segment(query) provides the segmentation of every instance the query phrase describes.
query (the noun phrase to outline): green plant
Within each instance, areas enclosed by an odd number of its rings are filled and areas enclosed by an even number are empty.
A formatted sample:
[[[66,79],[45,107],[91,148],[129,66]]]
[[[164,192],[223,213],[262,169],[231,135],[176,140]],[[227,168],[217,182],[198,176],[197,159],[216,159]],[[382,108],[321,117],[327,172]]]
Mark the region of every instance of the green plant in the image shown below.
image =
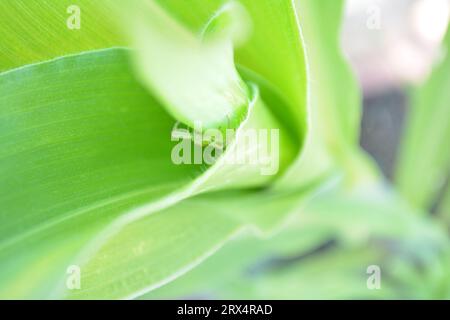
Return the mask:
[[[109,0],[48,1],[4,0],[0,2],[0,210],[0,298],[138,298],[181,297],[205,291],[214,297],[255,298],[449,298],[450,290],[448,233],[441,221],[425,213],[438,192],[436,180],[448,173],[448,92],[449,57],[420,92],[406,136],[399,168],[398,184],[405,200],[388,185],[368,156],[359,147],[360,105],[359,88],[340,50],[338,38],[343,1],[238,0],[234,1],[178,0],[127,1],[127,5]],[[235,156],[242,146],[249,152],[263,148],[259,143],[247,143],[237,135],[214,164],[175,165],[171,156],[175,144],[170,138],[177,121],[191,134],[205,133],[193,130],[200,120],[204,128],[236,131],[279,129],[280,153],[269,157],[280,165],[276,175],[261,175],[262,163],[227,163],[224,159]],[[371,265],[380,265],[386,277],[381,290],[366,289],[366,268]],[[79,31],[66,27],[67,8],[74,4],[81,8],[82,20]],[[75,265],[81,268],[81,288],[72,291],[67,286],[67,267]],[[308,259],[299,255],[333,241]],[[429,167],[436,168],[425,187],[421,187]],[[190,147],[204,147],[209,143],[204,138]],[[448,202],[442,201],[442,212],[448,212]],[[423,151],[417,161],[417,144]]]

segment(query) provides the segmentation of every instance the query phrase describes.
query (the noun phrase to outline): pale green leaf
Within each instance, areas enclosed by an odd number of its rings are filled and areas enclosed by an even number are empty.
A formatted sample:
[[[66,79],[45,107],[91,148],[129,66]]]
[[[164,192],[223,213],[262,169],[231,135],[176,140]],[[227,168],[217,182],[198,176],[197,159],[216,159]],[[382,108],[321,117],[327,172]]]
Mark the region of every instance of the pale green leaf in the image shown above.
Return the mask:
[[[255,1],[251,0],[236,0],[246,11],[250,19],[250,34],[247,40],[236,47],[235,56],[235,61],[238,65],[246,70],[245,75],[253,82],[260,86],[259,80],[264,79],[264,86],[271,91],[269,100],[265,94],[267,90],[261,90],[262,98],[267,104],[268,108],[280,119],[283,125],[289,129],[297,140],[303,141],[306,127],[306,67],[301,34],[292,1],[268,0]],[[168,0],[158,0],[158,3],[193,32],[198,34],[203,30],[206,24],[223,5],[230,2],[226,0],[213,1],[193,0],[188,1]],[[269,101],[275,96],[281,97],[281,104],[272,105]]]
[[[231,238],[241,230],[238,223],[232,220],[216,211],[209,210],[208,206],[204,207],[202,203],[186,201],[178,205],[154,214],[132,223],[124,228],[101,248],[95,256],[82,267],[82,289],[68,292],[68,298],[74,299],[79,298],[109,299],[114,298],[132,298],[163,285],[186,272],[200,263],[207,257],[214,253],[227,240]],[[65,289],[62,282],[62,289]]]
[[[332,171],[343,172],[348,185],[361,187],[362,183],[371,185],[378,182],[376,172],[366,157],[359,149],[359,132],[361,108],[360,93],[355,77],[343,55],[340,44],[340,27],[344,5],[344,1],[311,0],[296,0],[296,10],[303,35],[308,67],[308,80],[309,94],[308,105],[310,124],[302,154],[278,185],[283,186],[293,186],[308,182],[325,173]],[[295,180],[291,176],[297,177],[302,173],[300,177]]]
[[[444,185],[446,180],[450,174],[450,150],[449,146],[450,134],[450,93],[448,89],[450,85],[450,31],[444,42],[446,58],[434,71],[426,82],[412,94],[412,106],[409,114],[396,168],[396,182],[401,193],[414,205],[420,208],[430,209],[437,198],[439,191]]]
[[[246,276],[250,276],[253,271],[259,267],[267,263],[268,260],[275,257],[288,257],[312,250],[319,244],[324,243],[329,237],[327,230],[323,230],[314,228],[292,228],[291,225],[282,232],[266,238],[261,238],[250,235],[243,235],[232,240],[214,255],[196,268],[166,285],[150,292],[139,298],[142,299],[158,299],[199,297],[210,298],[217,298],[217,294],[220,294],[220,288],[233,280]]]
[[[250,98],[249,90],[236,71],[233,56],[233,44],[231,36],[220,35],[230,26],[217,24],[224,16],[237,21],[240,17],[239,12],[242,8],[229,5],[208,22],[200,37],[186,29],[151,0],[144,2],[136,2],[136,7],[125,20],[125,28],[129,28],[132,41],[136,50],[136,72],[143,79],[143,83],[163,102],[169,112],[178,120],[194,128],[196,123],[201,123],[203,131],[209,128],[237,128],[245,117]],[[214,36],[210,33],[219,34]],[[131,6],[127,3],[125,7]]]
[[[70,298],[118,298],[135,297],[157,288],[187,272],[205,259],[224,244],[232,236],[245,231],[253,236],[266,237],[275,231],[274,226],[283,227],[283,212],[294,213],[302,201],[302,192],[274,193],[268,191],[259,193],[239,192],[214,193],[186,200],[166,209],[160,210],[128,224],[119,230],[113,229],[111,234],[106,233],[104,237],[94,244],[99,243],[101,247],[90,252],[98,252],[85,261],[83,283],[82,291],[68,292]]]

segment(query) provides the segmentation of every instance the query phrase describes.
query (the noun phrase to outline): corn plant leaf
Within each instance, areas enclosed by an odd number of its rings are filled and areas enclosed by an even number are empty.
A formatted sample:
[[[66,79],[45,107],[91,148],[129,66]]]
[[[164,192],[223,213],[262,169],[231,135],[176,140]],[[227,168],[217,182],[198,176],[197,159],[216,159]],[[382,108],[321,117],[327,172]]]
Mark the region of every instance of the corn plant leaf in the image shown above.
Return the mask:
[[[306,67],[301,34],[292,1],[276,1],[264,0],[256,2],[251,0],[238,0],[233,1],[241,5],[249,16],[250,32],[247,40],[240,43],[235,47],[235,61],[241,68],[242,73],[250,80],[259,85],[261,79],[266,90],[261,90],[262,99],[267,102],[268,107],[294,135],[299,141],[303,140],[306,127]],[[230,1],[225,0],[213,1],[192,0],[188,2],[173,0],[166,1],[158,0],[157,2],[171,15],[186,26],[194,33],[201,33],[208,21]],[[270,102],[277,96],[277,104],[273,106]]]
[[[331,235],[348,242],[365,240],[374,235],[407,237],[410,249],[445,244],[436,228],[409,214],[409,209],[379,199],[345,199],[346,193],[326,193],[329,182],[336,188],[334,174],[344,172],[354,182],[371,175],[364,157],[355,149],[359,114],[356,87],[336,42],[341,2],[317,5],[311,1],[300,2],[276,0],[192,1],[167,0],[149,1],[149,16],[128,21],[131,28],[123,38],[116,30],[120,25],[109,1],[76,1],[83,16],[81,30],[70,30],[67,25],[68,8],[74,3],[41,0],[33,2],[7,0],[0,4],[2,29],[0,36],[0,111],[0,297],[37,298],[133,298],[163,286],[196,267],[241,232],[256,237],[270,237],[295,219],[302,236],[292,241],[292,233],[283,234],[269,249],[264,240],[251,239],[249,247],[257,249],[232,270],[231,275],[269,252],[289,256],[294,249],[303,250]],[[176,166],[171,157],[175,143],[170,138],[177,120],[192,127],[197,119],[214,128],[237,128],[237,136],[215,164]],[[273,153],[269,160],[280,168],[275,174],[263,175],[266,163],[229,163],[244,149],[244,156],[264,148],[263,144],[248,145],[241,133],[248,129],[280,130],[280,157]],[[73,266],[81,267],[81,289],[72,291],[67,284],[67,269]],[[295,187],[287,190],[267,187],[286,171],[281,187]],[[139,52],[116,48],[92,51],[132,43]],[[290,273],[281,277],[282,288],[290,288]],[[327,19],[320,19],[324,5],[329,9]],[[303,26],[308,47],[304,48],[300,22]],[[242,17],[237,18],[231,8],[241,8]],[[277,277],[266,282],[265,290],[278,281]],[[307,103],[307,89],[316,97]],[[311,75],[307,75],[307,61],[311,66]],[[360,262],[357,254],[348,258]],[[200,147],[188,139],[190,147]],[[360,289],[359,281],[352,288]]]
[[[120,50],[108,50],[89,54],[83,54],[6,72],[0,75],[1,91],[0,105],[1,131],[1,241],[2,253],[9,254],[22,250],[36,256],[38,252],[28,251],[27,245],[39,239],[44,240],[51,235],[61,237],[61,230],[69,229],[73,232],[80,230],[79,239],[83,239],[82,225],[97,221],[106,222],[123,211],[170,192],[202,172],[202,168],[198,166],[174,166],[170,159],[171,144],[170,135],[174,122],[134,79],[127,62],[127,54]],[[14,279],[10,274],[2,272],[2,278]],[[21,269],[11,263],[12,271]],[[158,139],[162,135],[166,135],[169,139]],[[43,82],[47,87],[42,90]]]
[[[217,35],[212,37],[211,33],[226,33],[227,25],[217,26],[218,22],[226,15],[232,20],[239,20],[238,7],[229,6],[209,22],[200,38],[192,33],[174,19],[157,4],[153,0],[144,2],[137,2],[135,10],[131,10],[131,16],[124,20],[131,24],[130,33],[136,52],[136,72],[153,93],[158,96],[169,112],[177,119],[193,128],[196,122],[200,122],[204,130],[210,128],[237,128],[245,117],[250,98],[247,86],[237,73],[233,57],[233,43],[231,37]]]
[[[290,227],[267,238],[256,237],[253,235],[243,234],[230,241],[214,255],[210,257],[203,263],[189,272],[166,285],[156,289],[138,298],[141,299],[160,299],[192,297],[202,297],[207,296],[211,298],[216,298],[216,294],[219,294],[220,288],[240,277],[250,274],[261,265],[267,264],[267,260],[273,257],[288,257],[298,255],[302,252],[308,252],[313,250],[320,244],[324,243],[329,239],[329,235],[327,231],[320,228],[293,228]]]
[[[83,288],[74,292],[64,290],[63,282],[59,289],[60,295],[66,295],[70,298],[125,298],[136,297],[160,287],[189,271],[226,243],[231,238],[241,232],[251,236],[266,237],[284,226],[285,215],[295,213],[304,201],[305,194],[310,194],[304,189],[282,193],[269,191],[257,193],[249,191],[225,191],[218,193],[211,193],[188,199],[168,208],[148,212],[146,216],[121,224],[123,228],[110,227],[101,233],[98,241],[92,241],[94,249],[88,249],[86,254],[89,258],[81,257],[85,274]],[[286,245],[280,245],[280,250],[293,245],[285,240]],[[175,246],[174,241],[181,244]],[[114,277],[110,271],[114,269]],[[185,256],[182,252],[189,252]]]
[[[447,89],[450,85],[450,31],[444,41],[444,46],[446,55],[445,59],[434,71],[424,85],[413,92],[412,97],[412,107],[409,114],[396,168],[396,182],[401,193],[414,205],[421,208],[429,209],[437,199],[438,194],[450,173],[450,150],[448,143],[450,136],[450,106],[448,102],[450,98],[450,94]]]
[[[311,110],[316,130],[320,133],[335,153],[342,143],[349,143],[355,145],[359,142],[359,131],[361,110],[360,93],[355,77],[342,53],[340,38],[341,24],[345,1],[312,0],[296,1],[297,7],[297,12],[304,37],[309,67],[309,82],[313,91],[310,96]],[[324,94],[316,94],[320,92]]]
[[[0,36],[0,72],[32,63],[44,61],[66,55],[85,51],[126,45],[126,41],[119,31],[114,13],[108,5],[112,1],[108,0],[91,1],[87,0],[64,0],[60,1],[42,0],[35,1],[21,0],[5,0],[0,2],[0,19],[1,23]],[[80,22],[79,29],[71,29],[67,24],[76,26],[78,17]]]
[[[224,187],[233,186],[233,175],[248,186],[252,176],[261,182],[261,176],[247,167],[238,166],[223,168],[223,161],[201,175],[206,168],[199,166],[175,167],[169,158],[171,146],[169,132],[174,122],[154,99],[147,94],[131,75],[125,51],[115,49],[72,56],[26,67],[1,74],[3,94],[2,101],[3,124],[2,129],[5,179],[2,183],[3,197],[2,208],[12,207],[10,211],[4,211],[2,218],[4,230],[2,241],[3,272],[2,285],[2,296],[31,297],[59,296],[61,280],[68,265],[91,247],[96,247],[101,235],[112,233],[124,225],[192,194],[216,188],[218,183]],[[268,129],[280,127],[267,112],[256,91],[254,95],[254,110],[250,110],[243,126]],[[64,51],[52,52],[50,42],[44,42],[40,48],[31,54],[29,59],[17,63],[25,63],[43,60],[62,54],[81,51],[90,47],[71,47]],[[34,98],[42,81],[47,84],[47,88]],[[217,243],[228,237],[227,233],[217,235]],[[291,146],[281,146],[291,154]],[[208,247],[209,240],[203,239],[201,243]],[[22,88],[19,83],[27,83],[27,89]],[[150,178],[153,170],[157,170],[158,174]],[[155,205],[152,200],[164,198]],[[47,3],[41,2],[45,13]],[[181,188],[201,176],[186,188]],[[148,117],[141,115],[144,111],[148,111]],[[120,297],[130,291],[122,290]],[[49,28],[54,27],[49,17]],[[167,140],[161,140],[162,135],[167,135]],[[31,153],[35,158],[24,158]],[[15,201],[26,196],[26,201]],[[262,177],[265,182],[273,178]],[[153,144],[155,138],[162,142]],[[171,267],[166,272],[176,272]],[[188,265],[192,262],[180,259]],[[42,185],[35,181],[46,181]],[[78,127],[77,120],[84,126]],[[158,126],[152,126],[155,120]]]
[[[261,176],[259,165],[226,164],[222,159],[210,168],[203,165],[176,166],[170,156],[175,142],[170,141],[174,121],[135,79],[129,63],[129,51],[124,49],[108,49],[70,56],[13,70],[0,74],[1,91],[1,195],[1,226],[2,284],[2,295],[22,297],[42,296],[51,292],[50,288],[75,256],[105,229],[114,231],[127,223],[198,193],[213,189],[260,184],[272,180],[274,176]],[[265,108],[256,96],[255,105],[243,125],[270,128],[271,117],[265,116]],[[223,156],[232,155],[239,138]],[[30,277],[33,281],[21,283]],[[40,86],[46,84],[45,90]]]
[[[260,166],[229,166],[223,160],[207,170],[202,166],[175,167],[169,159],[170,149],[169,131],[175,120],[166,114],[157,101],[150,97],[132,77],[124,51],[115,49],[69,57],[45,63],[33,65],[1,74],[3,94],[2,101],[5,122],[2,126],[5,179],[1,188],[5,190],[2,208],[11,207],[17,214],[10,220],[11,211],[5,212],[2,239],[5,273],[10,275],[4,280],[4,289],[16,296],[38,296],[47,292],[58,294],[62,270],[83,252],[89,270],[102,255],[96,255],[90,261],[91,248],[109,248],[123,233],[118,232],[127,225],[124,235],[138,233],[139,225],[136,221],[197,193],[221,188],[243,186],[257,186],[273,180],[259,174]],[[267,3],[256,6],[251,2],[242,1],[252,20],[253,32],[249,42],[238,49],[237,59],[242,65],[243,74],[262,87],[261,96],[254,90],[247,117],[241,125],[246,128],[278,129],[284,126],[297,129],[298,140],[302,138],[306,94],[304,74],[306,70],[301,39],[293,4],[289,2]],[[263,230],[269,230],[282,219],[283,215],[272,209],[263,207],[261,211],[271,214],[228,215],[228,219],[243,225],[254,225]],[[69,47],[64,51],[52,52],[51,42],[45,41],[22,64],[90,48],[82,46]],[[290,163],[299,146],[292,146],[283,130],[281,163],[284,168]],[[150,276],[147,285],[152,286],[173,276],[180,268],[191,263],[188,258],[172,268],[167,268],[164,274]],[[110,290],[115,297],[133,295],[142,283],[126,279],[117,283],[128,283],[120,290]],[[199,240],[204,251],[227,238],[232,230],[227,230],[212,240]],[[264,41],[272,31],[272,26],[281,25],[289,31],[273,38],[274,46],[267,46]],[[93,278],[88,278],[88,294],[92,289],[98,293],[109,291],[110,281],[102,288]],[[273,201],[279,208],[282,204],[286,212],[303,201],[291,196],[292,200]],[[244,206],[255,207],[261,196],[246,200],[242,197]],[[135,243],[136,239],[131,239],[118,254],[126,254]],[[139,114],[146,104],[153,107],[147,119]],[[141,128],[133,122],[127,124],[127,117],[113,112],[129,112],[132,121],[140,121]],[[289,54],[289,66],[284,56],[273,50],[276,46],[286,48],[281,51]],[[42,82],[47,83],[47,88],[35,98],[35,94]],[[47,18],[49,29],[61,20],[59,16],[55,19]],[[257,54],[268,59],[273,67],[268,68],[263,60],[255,59]],[[279,112],[281,106],[286,107],[292,117]],[[41,2],[42,8],[42,15],[48,8],[48,2]],[[234,206],[228,206],[228,212],[242,212]],[[26,33],[33,35],[31,26],[24,26]],[[275,120],[267,108],[279,118],[282,125]],[[165,141],[158,138],[165,133],[169,138]],[[159,144],[147,137],[151,135],[159,140]],[[103,127],[97,124],[96,118],[102,119]],[[15,201],[25,195],[28,201]],[[101,118],[108,109],[108,120]],[[30,243],[35,244],[34,250],[28,251]],[[77,129],[77,121],[81,121],[84,126]],[[50,257],[44,261],[39,260],[41,255]],[[36,158],[20,157],[30,153]],[[138,148],[148,156],[144,160]],[[233,155],[233,145],[226,153]],[[57,245],[49,243],[56,239],[60,239]],[[138,274],[128,273],[132,280]],[[264,101],[266,96],[269,103],[266,109]],[[18,279],[34,279],[23,283]],[[27,89],[18,86],[27,82]],[[159,173],[149,178],[153,170]],[[117,271],[124,267],[118,263]],[[137,110],[130,109],[135,103]],[[171,8],[170,13],[179,12]],[[42,185],[35,181],[46,181]],[[155,120],[160,126],[153,126]],[[128,143],[129,139],[138,145]]]
[[[188,200],[177,205],[134,222],[125,227],[102,246],[98,253],[83,266],[82,285],[81,290],[67,291],[62,282],[62,291],[69,299],[104,298],[133,298],[153,289],[163,285],[186,272],[197,265],[220,248],[226,242],[242,230],[241,225],[216,211],[210,210],[209,206],[203,206],[202,202],[192,202]]]
[[[189,44],[184,47],[184,54],[179,53],[183,42],[170,41],[166,34],[163,38],[151,37],[151,28],[139,28],[134,30],[133,37],[145,37],[139,44],[151,44],[151,48],[159,48],[160,56],[150,55],[144,51],[146,58],[142,60],[151,67],[151,72],[142,72],[160,79],[157,83],[159,88],[166,84],[162,91],[170,90],[171,94],[165,94],[163,98],[178,105],[182,103],[184,108],[178,108],[178,116],[186,123],[193,125],[193,121],[183,116],[185,112],[194,113],[191,117],[203,121],[205,126],[219,126],[232,122],[236,128],[244,118],[248,101],[245,86],[237,75],[233,75],[232,52],[222,44],[204,48],[194,45],[195,39],[191,37],[181,28],[174,30],[167,26],[161,25],[163,18],[160,18],[156,36],[165,30],[179,39],[183,38]],[[114,2],[107,0],[93,1],[61,1],[56,5],[51,1],[40,0],[35,2],[21,1],[7,1],[1,3],[2,21],[6,28],[2,28],[4,44],[0,49],[0,71],[34,62],[47,60],[59,56],[89,50],[124,45],[128,43],[118,30],[120,25]],[[80,30],[72,30],[67,26],[73,14],[79,14]],[[223,82],[217,74],[230,74],[231,80],[223,85],[222,91],[216,87]],[[148,12],[153,16],[146,21],[155,22],[158,10]],[[192,72],[180,72],[179,66],[189,67]],[[187,107],[185,102],[193,100],[196,96],[199,99]],[[134,17],[127,20],[136,23],[143,20]],[[209,68],[197,68],[199,64],[209,64]],[[202,70],[205,76],[202,84],[199,80]],[[222,69],[214,70],[210,69],[216,64]],[[188,95],[194,88],[198,95]],[[205,92],[213,97],[205,100]],[[161,39],[165,39],[166,47],[162,45]],[[178,74],[169,74],[170,69]],[[191,81],[187,81],[186,76],[191,76]],[[181,83],[175,90],[175,83]],[[185,59],[191,57],[190,63]],[[167,109],[172,110],[171,103]],[[200,103],[204,109],[199,110]],[[157,72],[158,68],[165,71]],[[185,74],[185,79],[179,76]],[[234,113],[233,108],[239,109]],[[173,58],[168,55],[174,53]],[[212,102],[208,106],[207,101]],[[161,63],[168,60],[166,64]]]
[[[347,185],[376,184],[378,180],[376,171],[363,153],[359,150],[358,143],[361,106],[359,89],[355,77],[343,55],[340,45],[340,26],[345,1],[295,0],[296,10],[303,35],[308,67],[308,75],[309,97],[308,101],[309,119],[309,124],[307,136],[301,156],[289,170],[284,178],[278,184],[283,187],[293,186],[308,182],[328,172],[340,172],[345,174]],[[294,180],[292,177],[297,177],[299,172],[303,173],[300,178]]]

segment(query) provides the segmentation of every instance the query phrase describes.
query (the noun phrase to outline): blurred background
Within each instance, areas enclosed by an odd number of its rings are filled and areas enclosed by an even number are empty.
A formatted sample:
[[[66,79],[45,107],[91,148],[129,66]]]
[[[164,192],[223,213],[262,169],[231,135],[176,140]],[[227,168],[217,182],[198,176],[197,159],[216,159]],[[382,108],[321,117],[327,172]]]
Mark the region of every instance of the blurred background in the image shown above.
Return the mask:
[[[342,35],[342,46],[358,77],[364,93],[364,109],[362,125],[361,146],[374,157],[388,178],[392,178],[398,142],[402,133],[404,120],[408,112],[408,90],[426,80],[433,67],[444,55],[440,43],[446,32],[450,14],[450,0],[347,0],[346,17]]]

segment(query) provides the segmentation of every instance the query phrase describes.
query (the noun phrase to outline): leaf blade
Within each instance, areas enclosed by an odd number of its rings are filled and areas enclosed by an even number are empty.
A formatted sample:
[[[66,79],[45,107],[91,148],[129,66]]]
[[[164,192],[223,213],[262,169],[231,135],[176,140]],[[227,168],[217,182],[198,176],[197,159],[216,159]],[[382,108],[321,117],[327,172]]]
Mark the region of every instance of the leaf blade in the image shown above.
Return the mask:
[[[415,206],[425,209],[430,209],[440,190],[445,184],[445,179],[450,175],[450,150],[447,143],[450,138],[450,107],[448,103],[450,96],[447,89],[450,85],[450,31],[443,42],[446,49],[446,58],[434,71],[425,84],[414,92],[412,96],[412,109],[409,114],[396,166],[396,174],[395,181],[401,193]]]

